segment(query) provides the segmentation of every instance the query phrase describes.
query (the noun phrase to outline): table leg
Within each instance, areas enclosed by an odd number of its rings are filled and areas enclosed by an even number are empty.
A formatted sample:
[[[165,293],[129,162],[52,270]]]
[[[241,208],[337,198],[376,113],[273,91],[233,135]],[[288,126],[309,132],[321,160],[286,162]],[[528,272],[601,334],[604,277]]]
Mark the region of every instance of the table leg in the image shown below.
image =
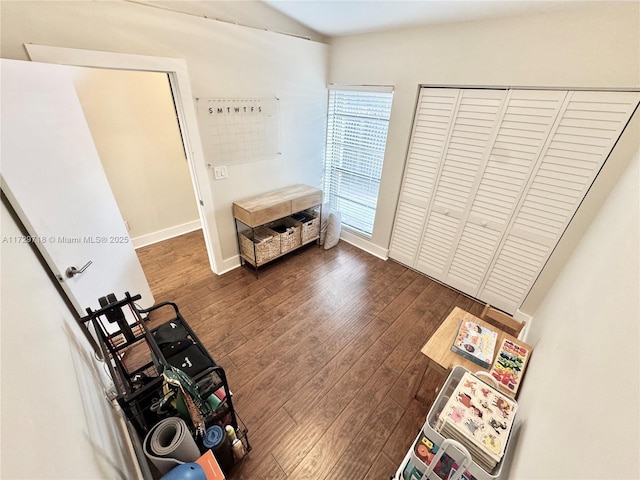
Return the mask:
[[[415,399],[422,383],[426,372],[429,368],[430,360],[427,359],[427,361],[421,371],[417,372],[413,380],[413,383],[411,387],[411,393],[410,398]]]

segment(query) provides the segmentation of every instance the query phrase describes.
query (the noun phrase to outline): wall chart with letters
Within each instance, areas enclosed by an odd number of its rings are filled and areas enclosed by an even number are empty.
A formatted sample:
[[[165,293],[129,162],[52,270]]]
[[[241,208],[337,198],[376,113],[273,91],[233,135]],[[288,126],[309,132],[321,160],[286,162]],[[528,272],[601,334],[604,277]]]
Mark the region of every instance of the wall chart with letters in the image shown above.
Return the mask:
[[[207,163],[212,166],[245,163],[273,158],[280,154],[279,109],[279,99],[271,98],[196,99],[204,152]]]

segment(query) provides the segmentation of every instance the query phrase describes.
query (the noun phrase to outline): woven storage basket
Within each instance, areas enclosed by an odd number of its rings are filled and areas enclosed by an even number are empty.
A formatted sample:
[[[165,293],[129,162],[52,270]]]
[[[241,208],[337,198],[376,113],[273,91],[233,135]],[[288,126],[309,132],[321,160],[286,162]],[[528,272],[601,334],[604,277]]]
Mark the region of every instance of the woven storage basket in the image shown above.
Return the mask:
[[[301,223],[289,217],[286,217],[275,222],[269,223],[269,228],[275,231],[280,238],[280,247],[281,253],[285,253],[300,246],[302,244],[301,239],[301,233],[302,227]]]
[[[281,236],[272,230],[266,227],[258,227],[253,230],[247,230],[239,234],[241,252],[250,262],[257,266],[270,260],[281,254]],[[254,244],[255,246],[255,258],[254,255]]]
[[[308,220],[302,222],[302,230],[301,235],[303,244],[315,239],[318,238],[320,230],[320,220],[319,216],[316,212],[312,211],[305,211],[304,214]]]

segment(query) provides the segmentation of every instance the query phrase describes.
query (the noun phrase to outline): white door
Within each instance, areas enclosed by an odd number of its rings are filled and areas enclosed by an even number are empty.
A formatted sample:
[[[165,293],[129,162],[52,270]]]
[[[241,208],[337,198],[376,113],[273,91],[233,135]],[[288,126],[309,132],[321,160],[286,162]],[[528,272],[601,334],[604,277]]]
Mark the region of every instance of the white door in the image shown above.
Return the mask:
[[[520,307],[554,249],[637,106],[639,92],[606,92],[538,90],[485,90],[437,88],[423,88],[419,99],[389,253],[391,257],[467,294],[512,314]]]
[[[569,91],[563,106],[545,144],[538,161],[510,218],[510,222],[479,290],[478,296],[495,306],[506,311],[515,311],[522,303],[555,247],[636,109],[640,98],[640,92],[621,92]]]
[[[3,238],[2,241],[33,241],[38,248],[80,315],[86,315],[86,308],[99,309],[98,298],[113,292],[119,300],[128,292],[142,295],[141,306],[150,307],[154,300],[108,183],[76,93],[69,67],[1,59],[1,170],[2,188],[30,234],[28,238]],[[86,270],[74,274],[70,269],[81,270],[87,265]]]

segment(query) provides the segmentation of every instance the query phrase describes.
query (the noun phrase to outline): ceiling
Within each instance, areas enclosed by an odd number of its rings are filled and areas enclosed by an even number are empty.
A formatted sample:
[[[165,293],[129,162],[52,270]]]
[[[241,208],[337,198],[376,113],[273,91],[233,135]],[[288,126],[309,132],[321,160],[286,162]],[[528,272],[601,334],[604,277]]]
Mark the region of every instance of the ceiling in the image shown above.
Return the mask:
[[[262,0],[268,5],[316,32],[329,37],[359,34],[421,25],[464,21],[552,11],[571,8],[589,3],[589,0],[474,0],[287,0]]]

